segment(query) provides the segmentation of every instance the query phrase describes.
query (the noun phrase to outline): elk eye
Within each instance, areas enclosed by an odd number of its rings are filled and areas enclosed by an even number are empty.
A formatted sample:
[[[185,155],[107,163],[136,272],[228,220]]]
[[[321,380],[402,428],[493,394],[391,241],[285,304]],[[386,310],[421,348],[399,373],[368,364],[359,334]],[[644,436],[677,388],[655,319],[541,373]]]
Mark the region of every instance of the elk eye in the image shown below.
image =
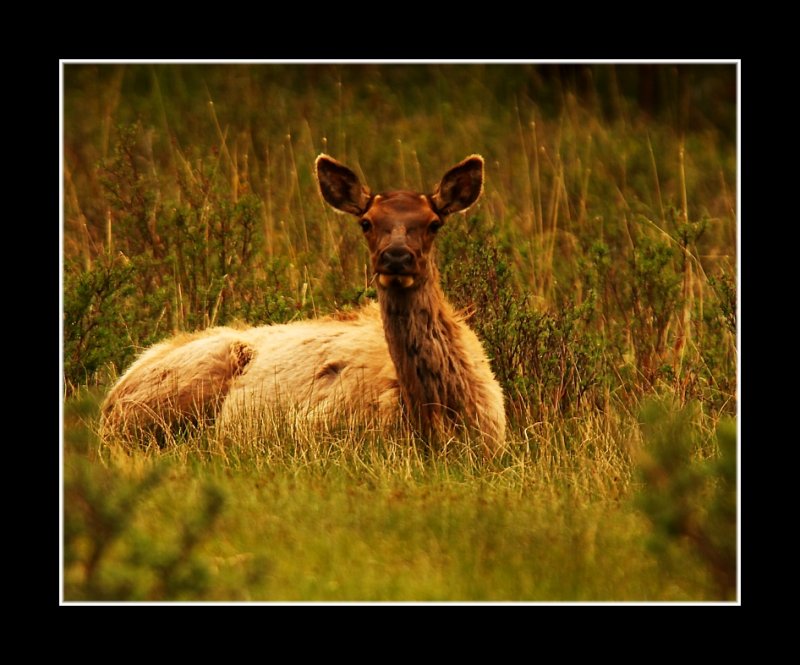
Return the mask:
[[[360,225],[362,229],[365,233],[372,229],[372,223],[368,220],[367,219],[363,219],[360,221]]]
[[[443,225],[444,224],[440,221],[434,221],[429,224],[428,230],[433,234],[436,234]]]

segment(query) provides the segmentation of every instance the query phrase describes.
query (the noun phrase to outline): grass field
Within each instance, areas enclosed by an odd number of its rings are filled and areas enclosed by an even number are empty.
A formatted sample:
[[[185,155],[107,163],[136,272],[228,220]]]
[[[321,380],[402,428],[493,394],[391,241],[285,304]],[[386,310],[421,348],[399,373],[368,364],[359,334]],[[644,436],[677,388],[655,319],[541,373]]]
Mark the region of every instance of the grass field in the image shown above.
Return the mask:
[[[64,65],[63,601],[732,601],[737,599],[736,66],[244,65],[68,65]],[[322,432],[284,413],[243,431],[240,440],[223,445],[212,429],[189,432],[159,448],[144,441],[99,440],[97,417],[104,392],[143,348],[176,332],[215,325],[280,323],[360,306],[374,295],[358,225],[324,207],[313,180],[313,159],[323,150],[354,168],[373,188],[429,191],[446,169],[473,152],[486,158],[485,194],[475,207],[450,219],[436,242],[445,291],[481,337],[506,395],[510,429],[507,453],[488,463],[461,440],[433,449],[409,431],[384,431],[358,416]]]

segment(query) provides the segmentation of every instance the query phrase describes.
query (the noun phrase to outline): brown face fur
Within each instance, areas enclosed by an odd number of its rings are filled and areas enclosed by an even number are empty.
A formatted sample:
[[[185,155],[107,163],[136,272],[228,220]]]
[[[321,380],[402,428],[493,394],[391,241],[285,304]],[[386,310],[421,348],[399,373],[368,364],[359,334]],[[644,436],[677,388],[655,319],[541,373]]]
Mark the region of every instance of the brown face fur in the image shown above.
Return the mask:
[[[370,250],[373,273],[379,274],[379,284],[384,287],[398,285],[407,287],[424,282],[428,275],[429,257],[436,234],[444,221],[434,210],[427,196],[404,191],[398,191],[375,196],[370,207],[361,217],[359,221]],[[409,283],[408,278],[412,278],[414,283]]]
[[[372,196],[368,188],[362,185],[355,173],[341,163],[326,155],[320,155],[316,161],[317,178],[323,198],[337,209],[357,216],[370,250],[373,271],[378,277],[378,285],[384,289],[397,288],[407,289],[424,284],[431,274],[431,251],[435,237],[448,214],[466,209],[476,201],[482,192],[483,174],[483,159],[478,155],[470,156],[448,171],[431,195],[402,191],[392,191]]]

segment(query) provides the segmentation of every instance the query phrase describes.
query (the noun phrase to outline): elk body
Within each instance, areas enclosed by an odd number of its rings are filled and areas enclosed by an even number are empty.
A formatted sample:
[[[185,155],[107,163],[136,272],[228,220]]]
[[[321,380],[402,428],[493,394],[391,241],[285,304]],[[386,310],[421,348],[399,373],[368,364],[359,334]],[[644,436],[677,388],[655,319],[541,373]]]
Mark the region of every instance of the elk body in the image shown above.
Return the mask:
[[[434,256],[434,240],[448,215],[467,209],[480,197],[483,184],[483,158],[474,154],[448,171],[432,194],[395,191],[373,194],[350,169],[325,154],[316,159],[317,180],[324,200],[338,210],[356,216],[369,247],[373,272],[377,275],[378,302],[352,315],[238,330],[222,326],[191,335],[180,335],[147,349],[112,388],[102,408],[104,431],[129,431],[133,428],[172,428],[189,421],[228,423],[255,418],[269,409],[291,409],[315,419],[335,419],[343,412],[371,411],[385,421],[404,418],[427,437],[447,436],[462,428],[479,437],[490,454],[502,448],[505,420],[503,395],[480,341],[443,295]]]

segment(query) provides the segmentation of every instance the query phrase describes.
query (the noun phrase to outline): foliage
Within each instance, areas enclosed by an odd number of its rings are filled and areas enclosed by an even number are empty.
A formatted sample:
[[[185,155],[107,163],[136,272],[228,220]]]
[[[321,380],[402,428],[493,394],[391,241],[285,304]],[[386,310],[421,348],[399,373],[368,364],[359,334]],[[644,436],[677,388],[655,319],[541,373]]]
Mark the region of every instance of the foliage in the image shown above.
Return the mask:
[[[196,550],[211,533],[224,505],[224,495],[214,484],[206,484],[182,511],[180,520],[171,524],[168,534],[162,529],[155,533],[149,532],[141,514],[143,510],[152,510],[147,501],[162,483],[166,468],[153,467],[140,479],[114,477],[109,471],[101,472],[84,460],[74,460],[66,467],[64,496],[66,505],[64,528],[65,595],[74,600],[178,600],[207,592],[210,575],[208,565]]]
[[[693,419],[690,408],[672,412],[665,404],[655,402],[646,405],[642,413],[645,435],[645,444],[638,470],[646,486],[637,498],[638,504],[653,523],[654,531],[649,541],[652,549],[671,567],[686,566],[687,556],[695,556],[703,562],[713,577],[720,598],[731,599],[735,597],[737,581],[736,533],[737,525],[736,485],[737,473],[736,429],[733,421],[725,419],[717,426],[715,443],[702,441],[698,430],[693,427]],[[706,448],[715,444],[718,450]]]
[[[468,234],[450,234],[442,243],[444,269],[443,278],[448,293],[455,303],[471,315],[470,324],[485,343],[494,370],[516,412],[523,410],[531,417],[541,417],[543,413],[568,414],[581,405],[587,390],[600,385],[599,374],[603,372],[601,348],[590,327],[594,311],[593,293],[580,306],[566,300],[559,309],[540,311],[533,304],[533,294],[523,292],[514,282],[511,266],[489,234],[479,229],[477,221],[473,217]]]
[[[64,308],[64,366],[65,376],[70,385],[85,383],[110,362],[126,363],[132,361],[133,349],[129,342],[130,336],[127,332],[133,323],[130,310],[126,311],[123,305],[132,292],[131,277],[134,271],[133,266],[100,257],[89,270],[67,270],[65,277]]]

